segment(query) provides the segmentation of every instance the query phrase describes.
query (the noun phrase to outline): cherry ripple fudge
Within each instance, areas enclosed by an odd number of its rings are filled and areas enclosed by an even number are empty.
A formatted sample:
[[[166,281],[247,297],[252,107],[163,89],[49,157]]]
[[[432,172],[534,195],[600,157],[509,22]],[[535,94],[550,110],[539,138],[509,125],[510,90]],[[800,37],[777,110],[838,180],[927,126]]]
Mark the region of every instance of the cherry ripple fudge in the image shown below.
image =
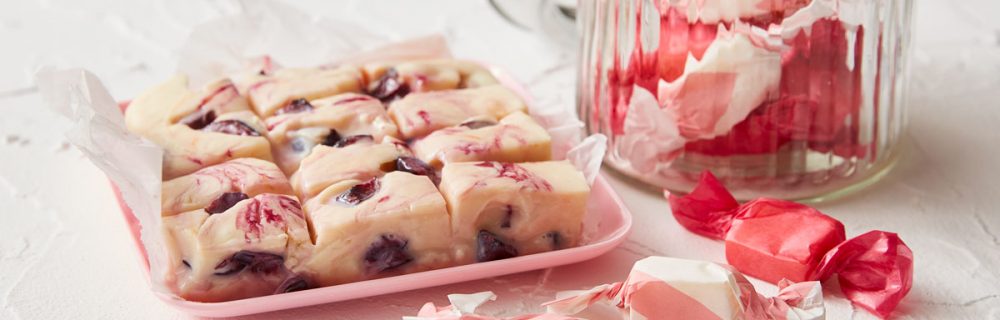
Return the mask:
[[[200,170],[191,175],[164,182],[164,207],[163,227],[168,249],[168,284],[178,295],[187,300],[208,302],[225,301],[304,289],[311,286],[311,282],[296,273],[313,251],[305,218],[298,200],[289,194],[273,193],[290,191],[287,181],[275,165],[257,160],[239,159]]]
[[[323,205],[309,213],[310,223],[315,239],[315,249],[307,268],[318,285],[331,285],[445,267],[451,264],[452,244],[449,216],[444,200],[432,181],[428,177],[395,170],[380,177],[374,177],[351,186],[336,186],[325,191],[316,199]]]
[[[412,61],[371,63],[364,66],[363,70],[367,78],[371,80],[367,88],[371,95],[385,102],[391,101],[402,97],[411,92],[421,92],[473,88],[498,84],[491,72],[479,64],[475,62],[446,59],[433,59]]]
[[[440,189],[447,203],[451,217],[452,235],[456,249],[455,258],[460,263],[489,261],[576,246],[580,242],[582,224],[589,192],[589,186],[582,173],[565,160],[528,163],[476,162],[446,164],[443,170]]]
[[[368,96],[354,93],[348,93],[315,100],[298,99],[292,101],[275,115],[266,120],[275,160],[286,174],[293,174],[298,168],[300,163],[312,150],[315,145],[333,146],[345,144],[352,139],[370,139],[381,142],[384,137],[396,137],[398,133],[397,127],[388,117],[382,104],[377,100]]]
[[[527,108],[522,99],[509,89],[500,85],[492,85],[483,87],[457,90],[452,90],[410,94],[403,98],[389,104],[388,112],[399,128],[402,137],[406,139],[422,137],[436,130],[461,124],[470,120],[486,120],[496,122],[505,116],[518,111],[527,113]]]
[[[579,245],[589,187],[581,172],[565,161],[551,161],[551,135],[532,118],[520,96],[500,83],[487,68],[472,62],[446,59],[397,61],[306,68],[277,68],[266,58],[263,65],[233,82],[225,78],[191,90],[186,76],[179,75],[144,92],[129,104],[124,114],[127,128],[164,148],[161,214],[168,256],[167,286],[184,300],[208,302],[226,301],[392,276],[470,263],[503,259]]]
[[[502,118],[499,123],[488,120],[469,120],[457,126],[439,130],[413,143],[413,149],[420,159],[436,167],[441,167],[444,163],[479,161],[522,162],[551,160],[551,136],[529,116],[519,111]]]
[[[128,105],[125,114],[126,127],[165,148],[162,178],[169,179],[191,173],[201,168],[237,158],[256,158],[271,161],[272,157],[264,123],[250,110],[245,99],[238,93],[235,86],[227,80],[221,80],[210,84],[198,92],[189,90],[187,77],[177,76],[141,94]]]
[[[241,92],[248,97],[253,108],[260,116],[267,117],[274,115],[297,99],[313,100],[349,92],[361,92],[363,88],[363,75],[360,69],[354,66],[341,66],[329,68],[288,68],[275,71],[269,70],[261,70],[256,74],[241,80]]]

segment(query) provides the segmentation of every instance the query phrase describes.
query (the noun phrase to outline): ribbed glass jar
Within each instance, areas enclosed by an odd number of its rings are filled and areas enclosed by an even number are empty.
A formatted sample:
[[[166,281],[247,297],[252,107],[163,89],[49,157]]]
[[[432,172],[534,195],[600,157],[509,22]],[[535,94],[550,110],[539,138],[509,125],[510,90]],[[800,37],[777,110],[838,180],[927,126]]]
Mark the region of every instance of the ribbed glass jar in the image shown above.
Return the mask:
[[[580,0],[577,19],[582,29],[577,100],[579,111],[590,132],[606,134],[611,140],[606,163],[627,175],[674,192],[690,192],[703,170],[710,170],[742,200],[763,196],[797,200],[820,199],[872,181],[893,164],[906,120],[903,100],[906,83],[912,0]]]

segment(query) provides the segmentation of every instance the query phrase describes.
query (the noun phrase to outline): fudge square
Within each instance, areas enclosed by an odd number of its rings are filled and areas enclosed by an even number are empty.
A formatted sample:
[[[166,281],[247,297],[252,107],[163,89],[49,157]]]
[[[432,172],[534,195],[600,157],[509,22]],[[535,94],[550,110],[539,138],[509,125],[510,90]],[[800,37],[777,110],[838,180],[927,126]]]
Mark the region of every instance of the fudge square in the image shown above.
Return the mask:
[[[439,181],[436,172],[421,161],[411,156],[411,152],[402,142],[392,139],[387,139],[380,143],[375,143],[370,139],[361,139],[347,145],[338,145],[332,146],[319,145],[315,147],[312,153],[303,160],[300,168],[291,178],[293,188],[306,205],[307,211],[311,210],[313,205],[312,199],[325,190],[341,184],[353,185],[358,182],[381,176],[388,172],[395,171],[404,171],[420,175],[428,175],[435,184]]]
[[[168,256],[168,284],[172,290],[185,299],[195,301],[225,301],[269,294],[308,287],[308,282],[297,275],[298,268],[311,252],[311,243],[304,215],[298,201],[290,195],[292,190],[285,176],[273,163],[253,158],[241,158],[201,169],[194,173],[164,182],[161,214]]]
[[[272,160],[270,143],[266,138],[266,129],[264,123],[251,111],[241,111],[221,114],[205,127],[198,129],[179,124],[168,127],[161,140],[151,139],[165,149],[163,168],[163,179],[169,179],[188,174],[204,167],[221,163],[232,159],[252,157],[268,161]]]
[[[162,184],[161,213],[164,217],[204,208],[211,213],[219,213],[228,201],[240,200],[266,193],[284,194],[291,195],[292,191],[288,180],[275,164],[266,161],[253,158],[240,158],[201,169],[191,174],[166,181]]]
[[[306,267],[309,277],[322,286],[338,284],[451,266],[452,241],[450,235],[449,217],[444,200],[432,181],[427,177],[400,171],[396,171],[364,181],[357,181],[354,186],[335,185],[322,192],[316,199],[321,205],[310,211],[308,215],[316,249]]]
[[[480,87],[499,83],[489,70],[475,62],[447,59],[433,59],[429,60],[405,61],[396,63],[392,62],[380,62],[368,63],[362,68],[366,76],[370,81],[367,89],[368,93],[384,102],[388,102],[403,97],[412,92],[421,92]]]
[[[442,173],[441,191],[450,211],[456,263],[466,263],[488,261],[576,246],[580,241],[582,222],[590,189],[582,173],[565,160],[528,163],[475,162],[445,164]]]
[[[227,301],[303,289],[309,286],[296,272],[310,254],[312,245],[306,223],[298,201],[289,195],[265,193],[249,198],[227,198],[225,205],[209,209],[199,209],[162,218],[168,254],[168,286],[185,300],[208,302]]]
[[[332,68],[284,68],[271,73],[264,70],[259,74],[252,75],[240,81],[240,92],[249,97],[250,106],[262,117],[270,117],[293,102],[298,99],[313,100],[349,92],[361,92],[364,78],[360,68],[355,66],[346,65]]]
[[[273,155],[278,164],[286,174],[291,175],[297,170],[302,160],[310,153],[314,146],[322,144],[328,146],[342,145],[353,139],[371,139],[378,143],[387,137],[395,138],[398,134],[397,128],[387,115],[384,106],[376,99],[356,93],[347,93],[316,100],[296,99],[274,116],[266,119],[269,132],[268,137],[271,142]]]
[[[434,167],[441,168],[445,163],[458,162],[487,161],[514,162],[551,161],[551,138],[547,131],[536,123],[530,116],[520,112],[515,112],[501,119],[499,123],[487,120],[470,121],[458,126],[435,131],[426,137],[415,141],[412,146],[418,158]]]
[[[188,89],[188,77],[179,75],[144,92],[131,102],[125,112],[125,122],[129,130],[139,134],[164,148],[163,179],[170,179],[188,174],[202,168],[237,158],[251,157],[267,160],[272,160],[270,144],[265,137],[266,129],[262,121],[251,111],[246,99],[239,94],[233,84],[227,79],[218,80],[197,91]]]
[[[471,119],[497,121],[503,117],[516,111],[527,112],[527,107],[521,98],[515,93],[501,85],[490,85],[477,88],[416,93],[410,94],[389,104],[388,114],[396,123],[403,138],[408,139],[422,137],[436,130],[458,125]]]

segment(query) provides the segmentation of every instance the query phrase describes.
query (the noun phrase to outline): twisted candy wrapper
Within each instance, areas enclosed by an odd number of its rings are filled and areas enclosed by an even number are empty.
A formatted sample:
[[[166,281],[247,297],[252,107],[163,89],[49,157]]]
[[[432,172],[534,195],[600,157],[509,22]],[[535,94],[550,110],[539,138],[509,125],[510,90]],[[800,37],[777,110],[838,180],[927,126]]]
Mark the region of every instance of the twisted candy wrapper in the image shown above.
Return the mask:
[[[727,262],[739,271],[772,283],[777,283],[783,279],[794,281],[826,280],[837,274],[842,291],[852,303],[884,318],[888,316],[912,287],[913,261],[912,251],[894,232],[872,231],[845,241],[846,237],[843,224],[813,208],[793,202],[766,198],[760,198],[741,205],[710,172],[705,171],[697,187],[687,196],[667,195],[674,216],[681,225],[693,232],[711,238],[725,241]]]
[[[620,310],[625,319],[678,319],[701,320],[736,319],[790,319],[801,320],[824,319],[825,315],[820,284],[816,282],[792,283],[784,280],[779,284],[780,290],[777,296],[768,298],[756,292],[752,284],[738,272],[728,267],[710,262],[661,257],[649,257],[636,263],[626,281],[599,286],[590,290],[568,296],[545,304],[550,312],[558,314],[576,314],[596,303],[610,303]]]
[[[492,301],[496,299],[496,295],[491,292],[481,292],[473,294],[454,294],[448,295],[448,299],[453,304],[443,307],[437,307],[433,303],[429,302],[422,307],[416,316],[409,316],[403,317],[403,320],[579,320],[575,318],[548,313],[533,315],[524,315],[506,318],[495,317],[479,315],[475,314],[475,310],[487,301]]]

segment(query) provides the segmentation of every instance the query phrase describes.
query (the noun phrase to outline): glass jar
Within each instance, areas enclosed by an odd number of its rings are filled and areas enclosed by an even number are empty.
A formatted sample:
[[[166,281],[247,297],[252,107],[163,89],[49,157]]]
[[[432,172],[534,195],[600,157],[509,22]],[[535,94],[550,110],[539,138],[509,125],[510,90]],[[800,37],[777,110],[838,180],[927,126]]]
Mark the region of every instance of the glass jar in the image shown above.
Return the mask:
[[[857,188],[881,176],[893,164],[906,121],[903,100],[906,83],[912,0],[580,0],[576,17],[582,29],[577,94],[579,113],[591,133],[603,133],[610,138],[606,164],[631,177],[676,192],[690,192],[703,170],[710,170],[742,200],[763,196],[802,200],[816,200]]]

